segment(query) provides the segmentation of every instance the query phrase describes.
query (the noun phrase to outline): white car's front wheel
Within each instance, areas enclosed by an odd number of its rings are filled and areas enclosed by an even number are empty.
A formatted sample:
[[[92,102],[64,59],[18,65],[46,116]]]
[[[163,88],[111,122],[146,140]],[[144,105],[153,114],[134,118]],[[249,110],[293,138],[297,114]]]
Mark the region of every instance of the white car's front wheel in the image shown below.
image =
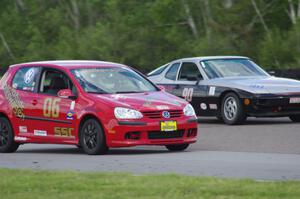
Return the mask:
[[[230,93],[226,94],[222,101],[221,113],[223,121],[227,124],[232,125],[238,124],[242,124],[246,119],[246,115],[244,109],[243,110],[243,105],[239,97],[234,93]]]

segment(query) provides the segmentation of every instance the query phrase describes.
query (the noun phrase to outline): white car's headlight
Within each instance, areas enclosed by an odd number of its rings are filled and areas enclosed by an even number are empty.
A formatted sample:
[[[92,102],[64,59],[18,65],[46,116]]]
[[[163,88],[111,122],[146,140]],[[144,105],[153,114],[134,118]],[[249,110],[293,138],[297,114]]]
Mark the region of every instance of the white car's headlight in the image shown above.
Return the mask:
[[[136,110],[127,108],[120,107],[116,107],[114,110],[114,114],[117,119],[139,119],[143,117],[142,113]]]
[[[195,116],[196,115],[193,107],[191,106],[193,105],[187,104],[183,110],[185,116]]]

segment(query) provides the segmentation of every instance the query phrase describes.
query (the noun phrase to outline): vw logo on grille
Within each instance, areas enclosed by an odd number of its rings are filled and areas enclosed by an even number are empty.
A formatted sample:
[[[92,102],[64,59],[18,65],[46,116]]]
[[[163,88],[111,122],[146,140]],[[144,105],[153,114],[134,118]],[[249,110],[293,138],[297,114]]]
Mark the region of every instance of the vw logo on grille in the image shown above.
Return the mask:
[[[163,117],[166,118],[170,118],[170,113],[167,111],[163,111],[162,114]]]

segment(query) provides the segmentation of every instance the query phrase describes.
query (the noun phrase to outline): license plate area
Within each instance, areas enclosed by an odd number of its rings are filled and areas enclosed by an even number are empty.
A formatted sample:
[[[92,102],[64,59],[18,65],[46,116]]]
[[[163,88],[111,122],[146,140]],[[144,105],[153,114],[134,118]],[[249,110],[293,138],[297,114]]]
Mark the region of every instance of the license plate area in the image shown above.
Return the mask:
[[[177,129],[177,122],[175,121],[161,121],[160,124],[160,130],[163,131],[176,131]]]
[[[290,97],[289,103],[292,104],[300,103],[300,97],[292,97],[291,99]]]

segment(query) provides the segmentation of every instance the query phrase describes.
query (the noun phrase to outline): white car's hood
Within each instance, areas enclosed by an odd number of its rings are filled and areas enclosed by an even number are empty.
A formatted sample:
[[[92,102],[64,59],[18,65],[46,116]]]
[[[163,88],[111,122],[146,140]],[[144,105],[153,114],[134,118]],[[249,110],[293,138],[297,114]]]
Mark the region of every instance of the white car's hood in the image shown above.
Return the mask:
[[[254,77],[238,77],[222,78],[212,79],[207,82],[209,85],[213,85],[217,86],[234,88],[246,91],[253,93],[261,94],[266,93],[278,94],[287,93],[299,93],[300,95],[300,81],[284,78],[279,78],[271,76],[256,76]]]

